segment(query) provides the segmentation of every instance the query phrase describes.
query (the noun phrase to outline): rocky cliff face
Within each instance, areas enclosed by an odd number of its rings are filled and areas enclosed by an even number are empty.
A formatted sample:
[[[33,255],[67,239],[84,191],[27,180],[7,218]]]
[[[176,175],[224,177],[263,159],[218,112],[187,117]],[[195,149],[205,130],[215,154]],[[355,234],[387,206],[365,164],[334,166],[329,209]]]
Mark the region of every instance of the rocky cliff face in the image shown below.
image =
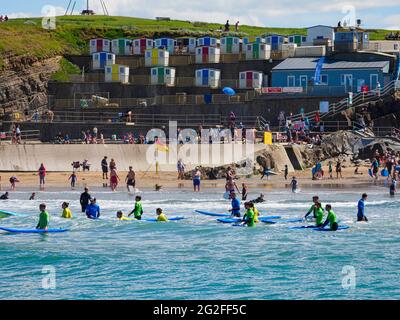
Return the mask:
[[[23,112],[28,109],[31,110],[41,107],[47,103],[47,84],[50,79],[52,74],[58,70],[61,57],[55,57],[41,60],[33,57],[19,56],[12,56],[4,58],[5,68],[0,74],[0,117],[11,113],[14,111],[19,111]]]

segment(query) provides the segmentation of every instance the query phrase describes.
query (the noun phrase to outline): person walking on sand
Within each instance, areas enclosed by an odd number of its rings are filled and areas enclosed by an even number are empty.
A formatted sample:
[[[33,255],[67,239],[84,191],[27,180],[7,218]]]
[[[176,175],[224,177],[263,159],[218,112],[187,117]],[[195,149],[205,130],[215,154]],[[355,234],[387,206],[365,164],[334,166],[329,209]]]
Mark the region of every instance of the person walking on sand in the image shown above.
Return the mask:
[[[116,169],[111,169],[110,174],[110,182],[111,190],[114,191],[115,191],[118,185],[118,182],[120,179],[117,173]]]
[[[107,156],[105,156],[101,162],[102,172],[102,176],[103,180],[108,180],[108,167]]]
[[[288,178],[288,172],[289,174],[288,169],[288,165],[285,165],[284,173],[284,177],[286,181]]]
[[[43,163],[41,163],[39,170],[38,169],[40,183],[40,187],[41,189],[44,188],[45,183],[46,169]]]

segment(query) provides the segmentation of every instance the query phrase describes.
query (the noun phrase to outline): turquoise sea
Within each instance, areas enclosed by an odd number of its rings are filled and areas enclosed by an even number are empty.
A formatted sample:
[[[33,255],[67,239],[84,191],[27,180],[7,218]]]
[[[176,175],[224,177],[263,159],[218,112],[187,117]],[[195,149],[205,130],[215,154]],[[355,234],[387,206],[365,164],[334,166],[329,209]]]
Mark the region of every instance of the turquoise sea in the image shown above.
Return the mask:
[[[121,190],[115,193],[102,189],[91,190],[91,194],[97,198],[102,210],[102,220],[90,221],[79,212],[79,191],[49,190],[37,194],[38,200],[28,202],[30,192],[20,190],[11,194],[13,200],[0,202],[0,209],[29,214],[26,218],[9,218],[0,220],[0,226],[18,228],[35,228],[37,220],[39,203],[45,202],[51,215],[51,228],[67,227],[72,230],[66,234],[32,235],[0,233],[0,299],[270,299],[400,299],[399,273],[400,255],[399,214],[400,198],[391,199],[386,188],[375,187],[368,189],[303,190],[300,194],[292,194],[287,190],[263,190],[268,201],[258,206],[262,215],[280,215],[284,218],[302,217],[310,206],[312,196],[317,193],[324,204],[331,203],[342,224],[349,225],[351,229],[338,232],[319,232],[311,230],[291,230],[287,228],[301,223],[267,225],[261,224],[254,228],[241,228],[218,224],[214,218],[193,213],[195,209],[222,212],[230,207],[220,190],[206,190],[199,194],[183,190],[157,192],[145,190],[141,193],[146,217],[154,217],[156,207],[161,207],[169,217],[182,216],[188,218],[180,222],[159,223],[115,221],[115,213],[118,208],[127,212],[133,207],[134,197]],[[355,223],[357,202],[364,191],[370,194],[366,208],[369,223]],[[60,218],[62,201],[69,201],[75,218],[69,222]],[[54,288],[43,289],[43,279],[48,275],[49,266],[54,272]],[[262,190],[251,190],[250,199],[256,198]]]

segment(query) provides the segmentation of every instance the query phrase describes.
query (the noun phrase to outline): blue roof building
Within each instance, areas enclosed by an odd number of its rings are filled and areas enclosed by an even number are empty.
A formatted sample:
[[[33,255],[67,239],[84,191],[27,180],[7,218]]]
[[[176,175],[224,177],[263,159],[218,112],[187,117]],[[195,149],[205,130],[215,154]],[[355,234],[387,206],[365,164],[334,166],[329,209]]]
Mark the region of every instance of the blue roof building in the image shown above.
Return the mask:
[[[321,66],[317,73],[317,65],[321,58],[289,58],[284,61],[272,69],[272,87],[303,87],[305,92],[327,94],[343,94],[349,92],[360,92],[363,86],[368,86],[370,90],[376,89],[378,82],[382,87],[391,80],[390,69],[390,61],[373,61],[363,62],[331,60],[326,59]],[[315,74],[319,74],[319,81],[315,81]]]

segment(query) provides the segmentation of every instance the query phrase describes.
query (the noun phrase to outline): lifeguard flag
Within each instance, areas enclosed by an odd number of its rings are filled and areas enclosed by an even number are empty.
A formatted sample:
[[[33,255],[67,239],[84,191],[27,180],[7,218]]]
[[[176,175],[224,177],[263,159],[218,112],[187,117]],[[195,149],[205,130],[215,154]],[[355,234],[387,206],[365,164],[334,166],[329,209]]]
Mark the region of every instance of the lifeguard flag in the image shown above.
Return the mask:
[[[156,143],[157,150],[160,151],[164,152],[168,152],[169,150],[168,146],[162,143],[161,142],[158,138],[155,143]]]

